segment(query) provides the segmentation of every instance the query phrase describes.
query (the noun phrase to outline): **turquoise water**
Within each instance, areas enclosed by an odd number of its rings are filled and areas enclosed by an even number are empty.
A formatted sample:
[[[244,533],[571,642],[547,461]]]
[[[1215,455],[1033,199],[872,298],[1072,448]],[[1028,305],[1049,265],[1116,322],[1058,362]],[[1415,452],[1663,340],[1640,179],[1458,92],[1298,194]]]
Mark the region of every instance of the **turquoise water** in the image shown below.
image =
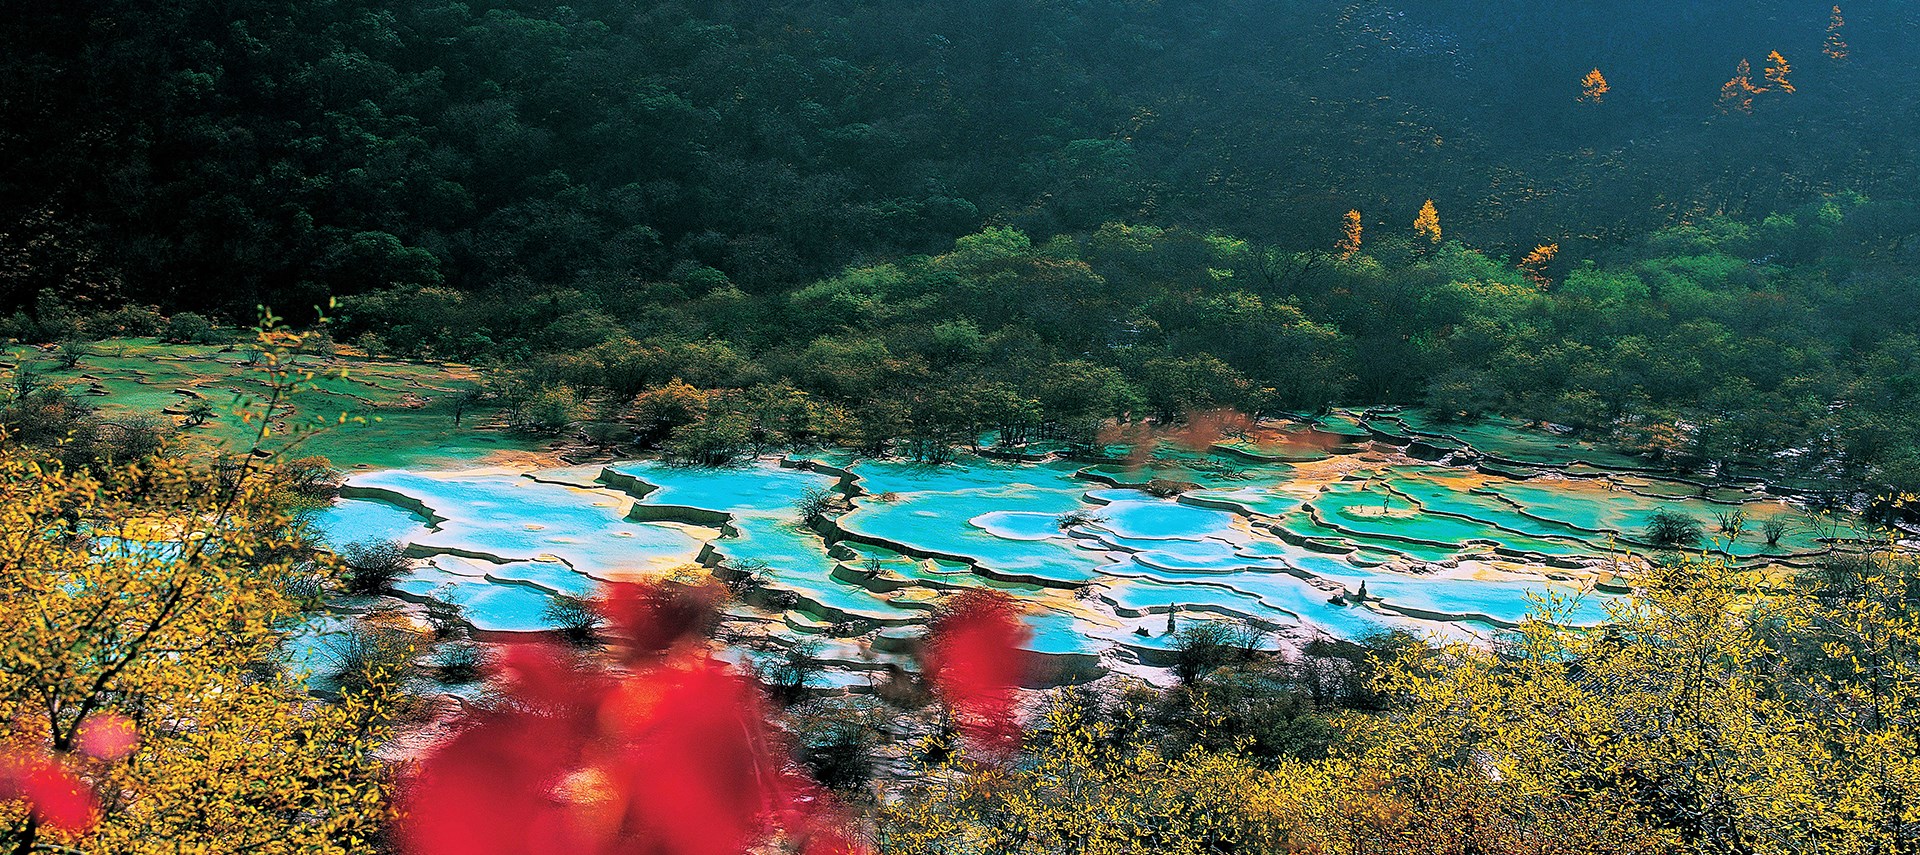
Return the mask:
[[[1274,630],[1276,640],[1326,635],[1354,640],[1392,629],[1446,637],[1481,637],[1538,613],[1551,598],[1559,621],[1588,625],[1604,619],[1611,595],[1592,590],[1592,580],[1621,541],[1633,541],[1653,511],[1668,506],[1703,518],[1713,510],[1745,508],[1753,521],[1732,548],[1740,556],[1824,549],[1811,526],[1797,527],[1772,549],[1757,534],[1760,520],[1799,513],[1768,498],[1721,487],[1708,499],[1685,495],[1686,485],[1583,465],[1578,479],[1549,470],[1482,469],[1388,462],[1385,451],[1325,464],[1348,467],[1309,481],[1312,465],[1238,467],[1175,499],[1112,486],[1121,467],[1054,462],[1019,464],[973,459],[939,468],[891,461],[833,460],[851,476],[783,466],[773,459],[714,470],[632,462],[548,473],[387,471],[355,475],[343,499],[311,516],[311,525],[335,546],[380,538],[401,541],[422,563],[399,587],[407,596],[457,602],[475,628],[503,634],[547,629],[542,613],[554,595],[592,596],[606,580],[662,578],[721,562],[757,566],[766,591],[732,612],[793,636],[852,635],[833,644],[898,648],[953,589],[979,585],[1007,591],[1026,603],[1034,650],[1048,654],[1164,661],[1167,612],[1179,620],[1253,620]],[[1614,463],[1616,456],[1553,437],[1507,436],[1517,429],[1500,425],[1447,432],[1461,439],[1501,431],[1503,457]],[[812,490],[845,494],[846,506],[818,530],[802,524],[794,506]],[[1405,416],[1380,420],[1377,427],[1437,428]],[[1361,428],[1345,416],[1320,425],[1348,435]],[[303,645],[308,659],[331,632],[317,631]],[[1184,470],[1208,458],[1161,455]],[[877,667],[842,650],[848,667]]]
[[[387,502],[359,499],[341,499],[308,515],[307,523],[310,530],[320,535],[322,540],[337,549],[349,544],[388,540],[407,542],[430,532],[430,521],[416,513]]]

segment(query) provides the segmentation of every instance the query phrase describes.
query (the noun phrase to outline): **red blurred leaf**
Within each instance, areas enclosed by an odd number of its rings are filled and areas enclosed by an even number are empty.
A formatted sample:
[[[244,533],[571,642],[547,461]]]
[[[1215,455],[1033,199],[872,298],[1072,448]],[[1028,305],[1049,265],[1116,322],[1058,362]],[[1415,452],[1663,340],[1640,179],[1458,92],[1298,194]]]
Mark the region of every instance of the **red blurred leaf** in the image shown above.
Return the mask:
[[[623,702],[618,694],[606,718],[622,731],[616,766],[610,770],[615,790],[626,798],[621,834],[636,840],[651,840],[654,851],[676,855],[730,855],[741,852],[766,835],[777,814],[794,809],[794,791],[775,743],[757,687],[711,660],[703,659],[686,667],[655,674],[649,689],[658,691],[639,703]]]
[[[81,834],[91,831],[98,819],[98,800],[87,783],[51,757],[19,751],[0,752],[0,802],[21,799],[28,803],[31,814],[42,825],[71,834]]]
[[[625,641],[625,651],[633,660],[663,655],[682,642],[702,639],[717,621],[721,593],[717,586],[648,585],[628,583],[611,584],[599,609]]]
[[[503,660],[503,706],[475,716],[467,726],[419,763],[400,789],[400,839],[411,855],[528,855],[532,853],[682,855],[735,855],[751,850],[782,829],[820,855],[854,852],[833,829],[839,819],[811,781],[791,767],[758,687],[693,645],[712,624],[714,602],[709,592],[621,585],[604,602],[605,612],[632,646],[623,653],[634,673],[618,677],[570,666],[556,649],[530,646],[510,650]]]
[[[1029,671],[1031,655],[1022,648],[1031,633],[1019,619],[1016,601],[1002,592],[970,588],[944,603],[930,626],[923,654],[923,670],[965,736],[978,749],[989,754],[1006,755],[1018,748],[1021,732],[1014,714],[1015,691]]]
[[[570,667],[560,651],[528,645],[509,649],[501,662],[502,676],[508,681],[505,707],[476,714],[469,725],[421,762],[400,791],[401,835],[406,850],[421,855],[508,855],[585,850],[579,847],[581,832],[557,792],[596,732],[599,701],[608,688],[605,680]]]
[[[116,762],[129,756],[138,745],[139,737],[137,726],[129,719],[116,713],[101,713],[89,717],[79,728],[77,741],[79,750],[90,757],[110,762]]]

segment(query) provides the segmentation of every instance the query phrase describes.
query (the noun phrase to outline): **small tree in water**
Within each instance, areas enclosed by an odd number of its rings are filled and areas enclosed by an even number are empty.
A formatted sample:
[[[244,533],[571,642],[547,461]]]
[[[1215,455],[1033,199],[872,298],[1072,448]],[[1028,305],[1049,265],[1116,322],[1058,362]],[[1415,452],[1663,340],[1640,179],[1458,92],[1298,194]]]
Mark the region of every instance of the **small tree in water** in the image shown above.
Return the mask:
[[[341,550],[340,557],[347,570],[345,582],[349,593],[357,595],[373,595],[387,592],[395,581],[412,570],[413,560],[407,556],[399,543],[389,540],[350,544]]]
[[[542,614],[543,619],[554,626],[569,643],[579,647],[590,647],[600,644],[601,631],[605,624],[605,619],[589,600],[564,594],[556,594],[549,601]]]
[[[835,501],[835,494],[830,490],[815,488],[808,488],[794,505],[802,523],[809,526],[815,525],[825,520]]]
[[[1691,516],[1671,510],[1662,509],[1652,514],[1646,526],[1645,537],[1654,546],[1667,549],[1679,549],[1697,544],[1704,537],[1700,522]]]
[[[1762,533],[1768,547],[1777,547],[1782,538],[1790,529],[1790,525],[1786,520],[1778,518],[1766,519],[1762,524]]]
[[[818,657],[822,646],[817,640],[805,639],[768,654],[755,663],[755,672],[770,696],[784,705],[794,704],[804,699],[809,686],[824,668]]]
[[[1056,525],[1060,530],[1065,531],[1080,526],[1093,525],[1105,522],[1105,518],[1089,510],[1083,509],[1077,509],[1060,515],[1056,517]]]
[[[59,360],[62,367],[70,369],[75,367],[90,354],[90,347],[88,343],[82,340],[70,339],[59,343]]]

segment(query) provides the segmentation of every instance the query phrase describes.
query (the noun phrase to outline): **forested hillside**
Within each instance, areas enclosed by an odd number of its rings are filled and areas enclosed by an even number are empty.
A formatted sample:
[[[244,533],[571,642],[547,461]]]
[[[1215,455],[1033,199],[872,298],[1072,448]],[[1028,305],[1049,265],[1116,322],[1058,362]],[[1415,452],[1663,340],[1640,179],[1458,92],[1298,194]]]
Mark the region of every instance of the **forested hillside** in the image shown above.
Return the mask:
[[[1718,213],[1754,220],[1838,191],[1864,193],[1881,256],[1904,257],[1916,171],[1906,47],[1920,12],[1893,0],[1848,5],[1841,28],[1844,58],[1826,56],[1829,11],[1813,3],[1565,5],[1518,2],[1038,2],[881,3],[791,0],[674,4],[332,0],[148,3],[20,0],[0,32],[0,244],[5,308],[29,307],[42,288],[78,300],[127,300],[249,316],[259,301],[302,314],[331,296],[396,285],[625,292],[637,282],[696,281],[711,267],[750,292],[799,283],[860,261],[943,248],[985,224],[1013,226],[1041,240],[1117,222],[1222,231],[1290,252],[1332,246],[1346,210],[1396,229],[1429,197],[1447,214],[1448,235],[1503,255],[1557,242],[1570,257],[1596,255],[1655,229]],[[1720,110],[1721,88],[1744,58],[1764,89],[1748,110]],[[1790,62],[1792,93],[1760,77],[1772,50]],[[1589,68],[1610,82],[1600,99],[1580,99]]]
[[[378,351],[514,365],[496,391],[520,426],[713,461],[778,442],[827,440],[875,450],[903,438],[930,452],[982,436],[1088,439],[1104,418],[1230,407],[1256,413],[1356,402],[1432,403],[1451,413],[1509,412],[1623,440],[1690,467],[1784,467],[1805,485],[1909,489],[1920,483],[1914,406],[1920,162],[1901,62],[1918,13],[1903,3],[1857,4],[1840,13],[1788,2],[1574,9],[1523,3],[963,3],[751,2],[672,5],[245,0],[231,3],[38,3],[0,28],[6,84],[0,94],[0,291],[11,335],[33,341],[141,332],[136,321],[79,321],[129,303],[247,323],[263,303],[302,322],[337,298],[335,335]]]

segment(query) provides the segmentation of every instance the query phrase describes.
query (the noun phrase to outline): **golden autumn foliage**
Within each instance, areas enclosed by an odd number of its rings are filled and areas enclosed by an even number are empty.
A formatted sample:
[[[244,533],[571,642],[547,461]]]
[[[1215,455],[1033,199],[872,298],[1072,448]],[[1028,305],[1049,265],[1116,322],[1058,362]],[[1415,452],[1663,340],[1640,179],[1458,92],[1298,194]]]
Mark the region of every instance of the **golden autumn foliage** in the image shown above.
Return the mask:
[[[1830,21],[1823,45],[1823,53],[1829,58],[1838,60],[1847,58],[1850,52],[1848,43],[1844,40],[1843,31],[1845,23],[1840,7],[1836,5],[1832,8]]]
[[[1545,273],[1545,269],[1559,253],[1559,246],[1556,242],[1537,246],[1532,250],[1519,262],[1518,266],[1527,280],[1544,291],[1550,284],[1550,279]]]
[[[1610,91],[1610,85],[1600,70],[1596,67],[1589,72],[1581,81],[1582,93],[1578,100],[1583,103],[1602,103],[1606,94]]]
[[[1769,52],[1767,67],[1762,72],[1767,85],[1755,85],[1751,76],[1751,64],[1744,58],[1739,62],[1734,76],[1723,85],[1719,102],[1722,112],[1737,111],[1748,114],[1752,112],[1756,96],[1770,92],[1792,93],[1797,91],[1788,78],[1793,68],[1778,50]]]
[[[1350,259],[1358,253],[1362,244],[1363,225],[1361,213],[1357,209],[1348,211],[1343,217],[1342,237],[1336,245],[1336,251],[1342,259]]]
[[[959,852],[1200,855],[1228,851],[1354,855],[1653,853],[1671,851],[1665,836],[1596,797],[1546,799],[1507,789],[1475,767],[1436,763],[1415,755],[1403,762],[1382,751],[1309,760],[1283,759],[1265,766],[1239,753],[1195,750],[1165,756],[1152,746],[1125,742],[1111,723],[1090,720],[1063,704],[1052,708],[1032,765],[1009,767],[960,763],[935,770],[901,799],[882,809],[879,850],[910,855]],[[1362,738],[1371,729],[1356,721],[1348,725]],[[1420,746],[1402,744],[1395,750],[1416,751]]]
[[[309,698],[302,683],[273,667],[282,630],[300,611],[285,589],[311,569],[300,560],[305,547],[285,514],[255,484],[224,485],[165,460],[117,481],[99,481],[0,451],[0,599],[0,710],[10,747],[42,750],[76,772],[99,793],[98,827],[91,833],[59,841],[82,852],[362,852],[385,810],[371,741],[379,734],[380,698],[372,692],[321,705]],[[139,746],[121,762],[89,761],[75,752],[79,733],[110,716],[133,722]],[[0,809],[0,842],[15,852],[53,841],[15,805]]]
[[[1755,95],[1766,90],[1754,85],[1751,78],[1751,65],[1744,57],[1738,64],[1734,75],[1722,87],[1719,104],[1720,108],[1723,112],[1733,110],[1745,113],[1752,113]]]
[[[287,628],[302,615],[298,593],[329,572],[311,549],[268,460],[248,453],[217,465],[160,456],[97,476],[65,470],[15,446],[0,444],[0,670],[1,749],[58,768],[81,785],[72,795],[91,815],[62,829],[44,825],[23,801],[0,804],[0,849],[13,852],[218,853],[343,853],[368,851],[386,816],[382,772],[372,750],[383,734],[389,680],[378,674],[334,702],[317,702],[300,679],[278,668],[278,647]],[[102,753],[89,747],[105,727],[125,750]],[[286,366],[279,338],[267,336],[269,366]],[[292,384],[296,373],[269,367],[271,382]]]
[[[1414,223],[1414,230],[1417,237],[1423,238],[1432,244],[1438,244],[1442,237],[1442,232],[1439,217],[1433,200],[1427,199],[1418,214]]]
[[[1654,568],[1641,580],[1639,596],[1612,605],[1608,622],[1589,631],[1563,628],[1565,603],[1553,603],[1495,647],[1464,643],[1414,647],[1383,666],[1376,687],[1393,701],[1385,714],[1340,713],[1330,757],[1259,762],[1237,752],[1160,752],[1150,739],[1120,737],[1114,724],[1055,708],[1029,766],[939,768],[882,816],[881,847],[887,852],[1306,852],[1328,855],[1655,853],[1892,853],[1920,847],[1920,714],[1920,569],[1910,556],[1872,559],[1837,557],[1800,579],[1786,579],[1699,558]]]
[[[1767,68],[1763,72],[1765,79],[1769,81],[1770,87],[1788,93],[1792,93],[1796,91],[1789,79],[1792,70],[1790,65],[1780,52],[1776,50],[1769,53]]]

